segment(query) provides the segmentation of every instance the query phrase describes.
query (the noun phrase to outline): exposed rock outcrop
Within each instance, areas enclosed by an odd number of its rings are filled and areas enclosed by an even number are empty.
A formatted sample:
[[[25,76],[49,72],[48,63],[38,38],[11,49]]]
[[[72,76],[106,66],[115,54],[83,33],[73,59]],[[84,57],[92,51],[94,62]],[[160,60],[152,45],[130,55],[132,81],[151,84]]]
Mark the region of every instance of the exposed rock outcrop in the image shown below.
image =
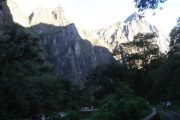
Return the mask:
[[[19,24],[25,27],[29,27],[28,18],[23,12],[24,11],[20,9],[14,0],[7,0],[7,5],[9,6],[11,14],[13,15],[13,20],[14,22]]]
[[[0,28],[7,26],[9,26],[13,24],[13,19],[8,6],[7,5],[5,1],[0,1]]]
[[[65,26],[69,24],[70,22],[69,23],[65,16],[64,12],[61,6],[60,6],[56,8],[52,11],[46,8],[42,8],[40,7],[35,9],[31,15],[29,17],[29,22],[30,26],[32,26],[42,23],[50,24],[56,26]]]
[[[76,26],[73,24],[68,22],[68,21],[65,17],[63,12],[61,13],[62,9],[60,6],[53,11],[49,11],[48,9],[39,8],[37,9],[31,14],[30,19],[31,29],[37,33],[39,35],[42,42],[46,49],[48,54],[48,58],[55,66],[55,71],[57,75],[64,77],[71,80],[74,83],[79,85],[83,85],[86,76],[88,72],[98,65],[101,64],[109,63],[110,59],[112,58],[111,54],[107,48],[94,45],[92,45],[90,41],[86,39],[88,35],[87,35],[82,31],[84,30],[77,30]],[[83,37],[80,36],[82,35]]]
[[[121,43],[125,43],[131,41],[133,41],[135,35],[136,35],[139,33],[156,33],[157,35],[157,41],[155,41],[159,47],[161,52],[167,52],[169,49],[169,38],[160,31],[153,25],[151,25],[145,17],[140,15],[137,13],[133,13],[132,15],[127,18],[124,22],[125,23],[121,23],[119,22],[113,25],[106,28],[101,29],[97,31],[96,31],[99,38],[100,39],[104,41],[109,44],[113,45],[114,47]]]
[[[134,13],[123,22],[119,22],[111,26],[99,30],[94,32],[89,32],[75,25],[68,21],[63,10],[61,6],[60,6],[53,10],[51,10],[44,8],[39,8],[35,9],[29,17],[25,18],[17,14],[21,14],[17,7],[15,3],[11,2],[12,0],[7,0],[12,3],[10,5],[14,20],[17,16],[17,18],[22,17],[22,19],[16,19],[17,23],[21,23],[21,20],[26,22],[32,31],[40,37],[41,41],[45,48],[48,54],[48,58],[55,66],[55,71],[57,75],[62,76],[69,79],[76,84],[83,85],[87,73],[95,67],[100,64],[107,63],[111,60],[112,56],[111,55],[113,50],[117,48],[121,43],[126,43],[133,40],[134,36],[139,33],[156,33],[158,37],[156,42],[159,46],[162,52],[168,51],[169,39],[164,35],[154,26],[149,23],[144,17]]]

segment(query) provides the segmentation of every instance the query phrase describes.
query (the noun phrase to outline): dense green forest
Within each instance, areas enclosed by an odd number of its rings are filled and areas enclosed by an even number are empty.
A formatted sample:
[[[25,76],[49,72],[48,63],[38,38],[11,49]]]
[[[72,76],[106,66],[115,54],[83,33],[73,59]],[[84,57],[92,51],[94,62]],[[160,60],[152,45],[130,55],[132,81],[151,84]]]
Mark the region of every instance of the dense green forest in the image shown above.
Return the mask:
[[[108,64],[98,66],[88,74],[84,87],[80,87],[73,84],[68,80],[59,77],[54,74],[54,69],[53,65],[47,61],[46,53],[38,37],[33,36],[21,26],[16,25],[0,30],[0,120],[20,120],[28,118],[35,119],[40,114],[45,114],[48,120],[83,120],[79,112],[80,108],[86,106],[93,106],[97,109],[89,120],[139,120],[151,113],[153,105],[161,105],[161,101],[168,100],[172,101],[172,110],[180,110],[180,63],[180,45],[179,47],[180,39],[179,35],[180,33],[180,26],[178,23],[172,30],[170,34],[171,39],[170,44],[170,51],[166,54],[161,53],[157,45],[153,44],[152,40],[155,39],[156,34],[148,33],[149,34],[139,33],[134,37],[134,41],[124,44],[125,47],[135,47],[141,50],[137,53],[130,53],[125,50],[124,53],[126,56],[122,63],[118,61],[113,61]],[[144,6],[148,8],[157,8],[157,3],[152,6],[147,6],[143,3],[136,6],[141,10]],[[63,117],[57,115],[58,112],[65,112],[67,116]]]
[[[150,113],[151,111],[150,103],[154,103],[158,104],[163,100],[172,100],[174,108],[178,108],[180,101],[180,90],[179,86],[180,70],[179,38],[179,29],[178,25],[171,31],[171,42],[170,47],[171,49],[168,54],[164,54],[160,53],[158,47],[148,40],[154,39],[154,34],[139,34],[135,37],[133,42],[126,44],[126,46],[130,45],[135,47],[142,48],[141,52],[131,54],[127,53],[128,55],[122,65],[117,60],[105,65],[101,65],[92,70],[87,77],[87,81],[82,89],[68,81],[58,77],[53,72],[53,65],[46,60],[46,54],[38,38],[31,35],[23,28],[15,24],[14,26],[0,32],[0,86],[0,95],[1,93],[0,102],[1,105],[0,110],[1,114],[0,119],[7,120],[13,120],[27,118],[32,118],[42,113],[47,116],[51,116],[61,111],[68,112],[67,116],[63,118],[57,118],[55,119],[79,120],[82,118],[75,112],[69,112],[71,111],[78,111],[83,106],[94,106],[98,109],[92,117],[92,120],[107,120],[124,119],[128,120],[133,119],[141,119]]]
[[[34,117],[37,115],[42,113],[47,115],[55,112],[71,110],[75,110],[79,109],[81,97],[79,88],[71,83],[70,81],[61,79],[54,75],[53,70],[53,66],[45,60],[45,54],[38,38],[33,37],[29,34],[20,26],[14,25],[14,26],[5,31],[0,31],[0,93],[1,94],[0,101],[0,106],[1,104],[0,111],[1,112],[0,119],[3,120],[12,120],[17,119],[19,120],[23,118]]]
[[[95,106],[97,105],[99,109],[93,117],[93,120],[115,120],[120,119],[132,120],[130,119],[138,120],[143,118],[143,115],[147,115],[150,106],[157,105],[160,109],[162,106],[162,102],[168,100],[172,102],[172,110],[180,110],[180,97],[180,87],[179,89],[180,81],[180,53],[179,55],[180,49],[179,43],[180,39],[179,36],[180,32],[179,24],[173,28],[170,34],[171,39],[170,44],[170,51],[166,54],[162,54],[156,45],[152,44],[151,39],[155,39],[153,34],[139,34],[135,36],[134,41],[126,44],[126,46],[142,48],[141,52],[133,53],[127,55],[125,61],[124,59],[124,64],[120,64],[117,62],[113,62],[109,64],[105,65],[99,66],[90,73],[88,79],[86,86],[86,90],[84,91],[89,91],[88,95],[94,96],[91,99],[87,97],[88,102]]]

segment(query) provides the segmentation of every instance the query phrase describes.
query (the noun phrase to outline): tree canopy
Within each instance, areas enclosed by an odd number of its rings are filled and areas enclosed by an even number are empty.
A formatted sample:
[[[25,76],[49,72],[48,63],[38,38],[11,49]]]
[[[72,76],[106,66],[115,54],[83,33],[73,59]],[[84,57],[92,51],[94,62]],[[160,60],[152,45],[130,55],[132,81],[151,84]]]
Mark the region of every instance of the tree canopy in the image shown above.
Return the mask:
[[[170,43],[170,47],[172,47],[180,43],[180,16],[177,20],[177,24],[172,30],[170,34],[171,39]]]
[[[158,7],[160,3],[163,3],[168,0],[135,0],[133,1],[137,4],[134,5],[140,10],[138,11],[142,11],[146,9],[154,9],[158,8]]]
[[[70,81],[61,79],[54,75],[53,72],[52,65],[45,60],[44,54],[45,54],[41,46],[38,38],[33,37],[22,28],[18,26],[13,26],[15,27],[10,28],[6,31],[0,31],[0,97],[0,112],[1,114],[0,119],[7,120],[14,120],[18,119],[18,120],[26,118],[32,118],[41,113],[48,115],[52,112],[56,112],[77,109],[79,108],[79,104],[78,104],[81,99],[78,87],[72,85]]]

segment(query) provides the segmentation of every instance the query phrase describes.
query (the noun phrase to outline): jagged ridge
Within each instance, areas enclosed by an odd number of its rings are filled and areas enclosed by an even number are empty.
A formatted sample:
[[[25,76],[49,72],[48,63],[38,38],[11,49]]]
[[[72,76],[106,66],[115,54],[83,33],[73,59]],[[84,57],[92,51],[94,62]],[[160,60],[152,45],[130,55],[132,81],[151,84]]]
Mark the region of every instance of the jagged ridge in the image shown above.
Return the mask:
[[[85,76],[88,72],[99,64],[108,63],[112,57],[110,52],[114,50],[121,43],[132,41],[134,36],[138,33],[156,32],[159,36],[156,42],[159,46],[162,52],[164,52],[168,50],[169,39],[164,35],[163,36],[159,30],[154,26],[149,23],[146,19],[136,13],[135,13],[130,16],[123,22],[119,22],[111,26],[99,30],[94,32],[88,32],[80,28],[68,21],[61,6],[60,6],[52,11],[45,8],[39,8],[35,9],[28,19],[28,24],[30,25],[30,29],[39,35],[42,42],[48,54],[48,58],[55,66],[55,72],[60,76],[62,76],[72,80],[76,84],[82,85],[84,79],[85,81]],[[12,15],[16,17],[16,14]]]
[[[134,13],[131,15],[122,23],[119,22],[113,25],[106,28],[101,29],[97,31],[96,30],[97,35],[99,38],[100,39],[106,42],[106,43],[114,45],[114,47],[121,43],[125,43],[129,41],[133,41],[135,35],[136,35],[139,33],[156,33],[158,36],[155,42],[157,43],[160,49],[160,51],[165,52],[167,52],[169,49],[169,38],[160,31],[159,32],[158,28],[150,24],[146,18],[142,16],[137,13]]]

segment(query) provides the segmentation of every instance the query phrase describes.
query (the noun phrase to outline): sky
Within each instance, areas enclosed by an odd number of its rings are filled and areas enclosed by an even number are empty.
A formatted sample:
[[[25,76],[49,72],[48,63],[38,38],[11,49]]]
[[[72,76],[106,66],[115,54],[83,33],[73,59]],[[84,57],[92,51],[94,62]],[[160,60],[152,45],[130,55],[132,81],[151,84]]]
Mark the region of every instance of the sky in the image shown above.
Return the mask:
[[[30,1],[24,0],[16,0],[16,1],[21,9],[26,13],[24,14],[29,14],[36,8],[41,6],[46,8],[53,9],[60,5],[62,6],[68,19],[72,22],[73,22],[87,29],[97,29],[105,27],[113,24],[120,21],[123,22],[128,16],[137,11],[137,10],[134,5],[134,0],[28,0]],[[168,33],[172,27],[176,25],[176,20],[179,15],[180,17],[180,0],[168,0],[166,3],[162,4],[163,10],[158,9],[154,11],[147,11],[147,17],[150,22],[155,25],[159,28],[166,33]],[[157,13],[153,16],[152,14],[153,12]]]

